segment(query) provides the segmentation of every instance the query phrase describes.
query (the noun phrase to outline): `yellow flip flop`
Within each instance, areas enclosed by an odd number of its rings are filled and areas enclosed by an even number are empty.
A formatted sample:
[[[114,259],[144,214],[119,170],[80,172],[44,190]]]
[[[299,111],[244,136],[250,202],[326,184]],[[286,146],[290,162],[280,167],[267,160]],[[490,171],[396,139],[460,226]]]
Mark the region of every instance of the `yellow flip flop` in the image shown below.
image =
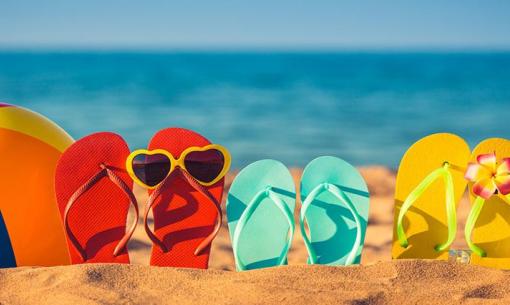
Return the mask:
[[[402,158],[398,171],[396,183],[392,253],[392,258],[396,259],[409,258],[436,259],[447,260],[449,247],[455,238],[456,232],[456,208],[465,190],[467,182],[464,178],[464,174],[470,155],[470,149],[463,139],[455,135],[447,133],[439,133],[430,135],[418,141],[409,148]]]
[[[466,223],[465,232],[466,241],[472,252],[470,260],[471,264],[502,269],[510,269],[510,144],[510,140],[498,138],[493,138],[482,141],[473,151],[465,177],[469,180],[469,189],[471,204],[471,210]]]

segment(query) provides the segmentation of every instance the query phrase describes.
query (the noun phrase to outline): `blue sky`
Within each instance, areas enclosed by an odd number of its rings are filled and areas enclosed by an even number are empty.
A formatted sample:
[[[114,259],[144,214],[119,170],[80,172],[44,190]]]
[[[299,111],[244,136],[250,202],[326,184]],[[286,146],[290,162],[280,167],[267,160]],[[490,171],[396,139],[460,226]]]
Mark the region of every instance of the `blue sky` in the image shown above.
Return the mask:
[[[454,48],[510,49],[510,1],[434,1],[338,1],[263,0],[241,1],[214,0],[206,1],[171,1],[89,0],[85,1],[63,0],[0,0],[0,48],[165,48],[282,48],[286,49],[303,48]]]

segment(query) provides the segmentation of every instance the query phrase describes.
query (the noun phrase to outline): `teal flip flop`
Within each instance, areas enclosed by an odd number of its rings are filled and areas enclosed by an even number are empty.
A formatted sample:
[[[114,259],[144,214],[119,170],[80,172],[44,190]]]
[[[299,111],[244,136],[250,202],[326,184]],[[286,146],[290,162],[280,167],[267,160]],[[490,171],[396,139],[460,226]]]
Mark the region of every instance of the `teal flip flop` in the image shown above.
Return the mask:
[[[338,157],[324,156],[315,159],[308,164],[304,170],[301,181],[301,196],[302,204],[300,216],[300,226],[304,241],[309,254],[308,263],[313,264],[338,265],[346,265],[359,264],[368,220],[369,202],[369,193],[366,183],[356,168]],[[309,237],[305,229],[305,221],[308,225]]]
[[[226,207],[229,231],[237,270],[249,270],[277,266],[287,264],[287,256],[294,233],[294,213],[296,198],[294,181],[288,169],[281,162],[273,160],[260,160],[245,167],[235,178],[229,191]]]

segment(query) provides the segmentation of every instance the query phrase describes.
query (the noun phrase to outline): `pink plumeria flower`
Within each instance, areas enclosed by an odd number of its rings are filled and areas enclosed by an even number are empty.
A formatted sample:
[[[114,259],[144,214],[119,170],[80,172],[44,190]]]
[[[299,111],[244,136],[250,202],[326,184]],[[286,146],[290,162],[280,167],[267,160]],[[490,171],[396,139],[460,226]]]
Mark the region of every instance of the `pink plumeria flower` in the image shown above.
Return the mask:
[[[473,193],[487,200],[493,195],[497,193],[504,195],[510,194],[510,158],[506,158],[502,159],[501,164],[498,166],[495,153],[491,153],[487,154],[484,154],[477,156],[477,163],[469,162],[465,175],[465,178],[471,182],[474,182],[472,189]]]

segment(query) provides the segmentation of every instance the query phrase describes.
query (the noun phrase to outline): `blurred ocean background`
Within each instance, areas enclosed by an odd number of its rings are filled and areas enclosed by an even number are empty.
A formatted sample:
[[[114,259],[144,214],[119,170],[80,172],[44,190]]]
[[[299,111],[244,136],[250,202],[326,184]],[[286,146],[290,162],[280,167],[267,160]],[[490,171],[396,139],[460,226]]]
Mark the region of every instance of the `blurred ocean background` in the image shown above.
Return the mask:
[[[0,101],[26,107],[39,112],[55,121],[77,139],[95,131],[113,131],[122,135],[133,149],[145,147],[153,134],[160,129],[172,126],[185,127],[202,133],[213,142],[225,145],[232,153],[234,167],[241,167],[262,158],[279,159],[289,166],[303,166],[319,155],[336,155],[356,165],[382,164],[395,168],[408,146],[425,135],[436,132],[454,132],[465,138],[471,146],[488,137],[510,137],[510,52],[262,52],[222,52],[218,51],[200,52],[29,52],[1,51],[0,56]]]

